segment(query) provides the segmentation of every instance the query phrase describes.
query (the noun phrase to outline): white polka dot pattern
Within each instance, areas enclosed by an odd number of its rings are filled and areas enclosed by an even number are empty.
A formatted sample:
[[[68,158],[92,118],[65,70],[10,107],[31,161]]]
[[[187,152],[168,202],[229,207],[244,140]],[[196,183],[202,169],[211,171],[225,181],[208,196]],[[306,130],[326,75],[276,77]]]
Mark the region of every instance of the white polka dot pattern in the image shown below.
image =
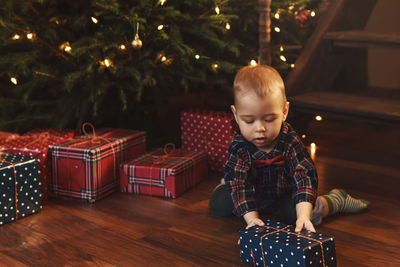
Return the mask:
[[[5,153],[0,153],[0,225],[11,222],[26,216],[39,212],[41,208],[39,169],[39,164],[38,160],[27,156],[17,154]]]
[[[231,123],[233,116],[232,114],[225,112],[203,111],[183,111],[181,114],[181,135],[182,149],[189,151],[206,151],[208,155],[208,163],[210,169],[219,172],[224,172],[224,166],[227,160],[229,145],[233,135]]]
[[[258,266],[324,266],[328,267],[336,266],[336,259],[334,239],[332,237],[317,233],[310,232],[305,230],[299,233],[294,233],[294,227],[281,223],[267,220],[265,227],[255,226],[245,230],[240,230],[240,252],[242,262],[246,262]]]

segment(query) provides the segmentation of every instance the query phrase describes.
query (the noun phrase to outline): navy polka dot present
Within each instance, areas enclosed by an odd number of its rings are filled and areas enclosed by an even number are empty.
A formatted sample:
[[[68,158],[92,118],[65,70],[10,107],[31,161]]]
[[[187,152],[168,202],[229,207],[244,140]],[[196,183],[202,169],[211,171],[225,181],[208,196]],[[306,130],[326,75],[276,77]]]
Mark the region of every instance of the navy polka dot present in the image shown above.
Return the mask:
[[[334,240],[332,237],[304,230],[299,233],[294,232],[294,226],[288,225],[278,222],[267,220],[264,227],[254,226],[248,229],[240,231],[240,245],[241,261],[256,266],[276,266],[280,267],[293,266],[320,266],[329,267],[336,266],[336,256]]]
[[[28,156],[16,154],[6,153],[0,153],[0,225],[19,219],[32,214],[37,213],[41,210],[41,198],[39,170],[39,160]]]

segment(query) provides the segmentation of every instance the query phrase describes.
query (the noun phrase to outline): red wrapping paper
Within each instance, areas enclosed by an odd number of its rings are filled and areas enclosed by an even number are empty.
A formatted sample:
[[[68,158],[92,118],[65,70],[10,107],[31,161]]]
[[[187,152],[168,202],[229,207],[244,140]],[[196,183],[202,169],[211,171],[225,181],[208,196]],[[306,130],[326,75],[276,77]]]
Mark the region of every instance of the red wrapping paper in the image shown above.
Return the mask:
[[[204,152],[188,152],[178,149],[167,155],[160,149],[158,149],[127,162],[121,166],[120,172],[121,174],[121,191],[130,193],[166,197],[171,198],[175,198],[181,195],[190,188],[198,183],[207,176],[207,154]]]
[[[183,111],[181,114],[181,135],[182,149],[189,151],[206,151],[208,155],[208,163],[211,170],[222,173],[224,172],[224,167],[227,160],[229,145],[232,139],[234,129],[232,127],[233,114],[225,112],[201,111]]]
[[[49,155],[49,146],[57,144],[73,137],[75,132],[68,130],[46,129],[34,129],[24,134],[24,135],[9,139],[8,141],[0,145],[0,150],[11,153],[30,156],[39,159],[39,164],[41,188],[41,197],[43,201],[48,199],[50,192],[51,168],[51,155]]]
[[[52,147],[52,162],[53,168],[52,187],[53,191],[56,196],[64,196],[78,198],[92,202],[105,197],[110,194],[118,190],[119,184],[119,164],[132,157],[139,156],[145,152],[145,132],[131,130],[117,129],[106,129],[97,131],[96,136],[90,135],[76,137],[60,144]]]

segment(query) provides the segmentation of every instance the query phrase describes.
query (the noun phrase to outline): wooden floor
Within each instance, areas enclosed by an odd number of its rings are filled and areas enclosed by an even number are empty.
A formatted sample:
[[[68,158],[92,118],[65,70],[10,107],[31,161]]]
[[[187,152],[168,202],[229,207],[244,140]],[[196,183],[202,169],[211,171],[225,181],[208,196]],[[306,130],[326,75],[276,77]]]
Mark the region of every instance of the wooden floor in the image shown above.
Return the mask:
[[[40,213],[0,227],[0,266],[248,266],[241,263],[237,244],[238,232],[245,225],[240,218],[218,218],[210,214],[208,207],[208,199],[213,188],[218,182],[218,174],[210,174],[209,178],[175,200],[164,200],[159,198],[116,193],[92,205],[75,200],[54,199],[48,202]],[[319,193],[324,194],[334,187],[344,188],[353,195],[367,199],[372,203],[370,211],[362,214],[337,216],[327,219],[316,231],[335,237],[338,266],[400,266],[400,129],[379,127],[348,122],[324,121],[313,122],[310,131],[313,141],[318,145],[315,159],[320,179]]]

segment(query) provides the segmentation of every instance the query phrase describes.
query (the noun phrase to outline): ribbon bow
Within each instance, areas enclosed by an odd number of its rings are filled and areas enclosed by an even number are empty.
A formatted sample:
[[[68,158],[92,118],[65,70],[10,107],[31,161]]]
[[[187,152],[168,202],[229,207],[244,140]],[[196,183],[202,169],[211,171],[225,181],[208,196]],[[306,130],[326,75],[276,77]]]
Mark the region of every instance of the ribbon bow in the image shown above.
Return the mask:
[[[283,155],[279,155],[272,158],[272,159],[254,160],[252,161],[255,167],[262,167],[272,165],[284,165],[285,162],[284,159]]]

